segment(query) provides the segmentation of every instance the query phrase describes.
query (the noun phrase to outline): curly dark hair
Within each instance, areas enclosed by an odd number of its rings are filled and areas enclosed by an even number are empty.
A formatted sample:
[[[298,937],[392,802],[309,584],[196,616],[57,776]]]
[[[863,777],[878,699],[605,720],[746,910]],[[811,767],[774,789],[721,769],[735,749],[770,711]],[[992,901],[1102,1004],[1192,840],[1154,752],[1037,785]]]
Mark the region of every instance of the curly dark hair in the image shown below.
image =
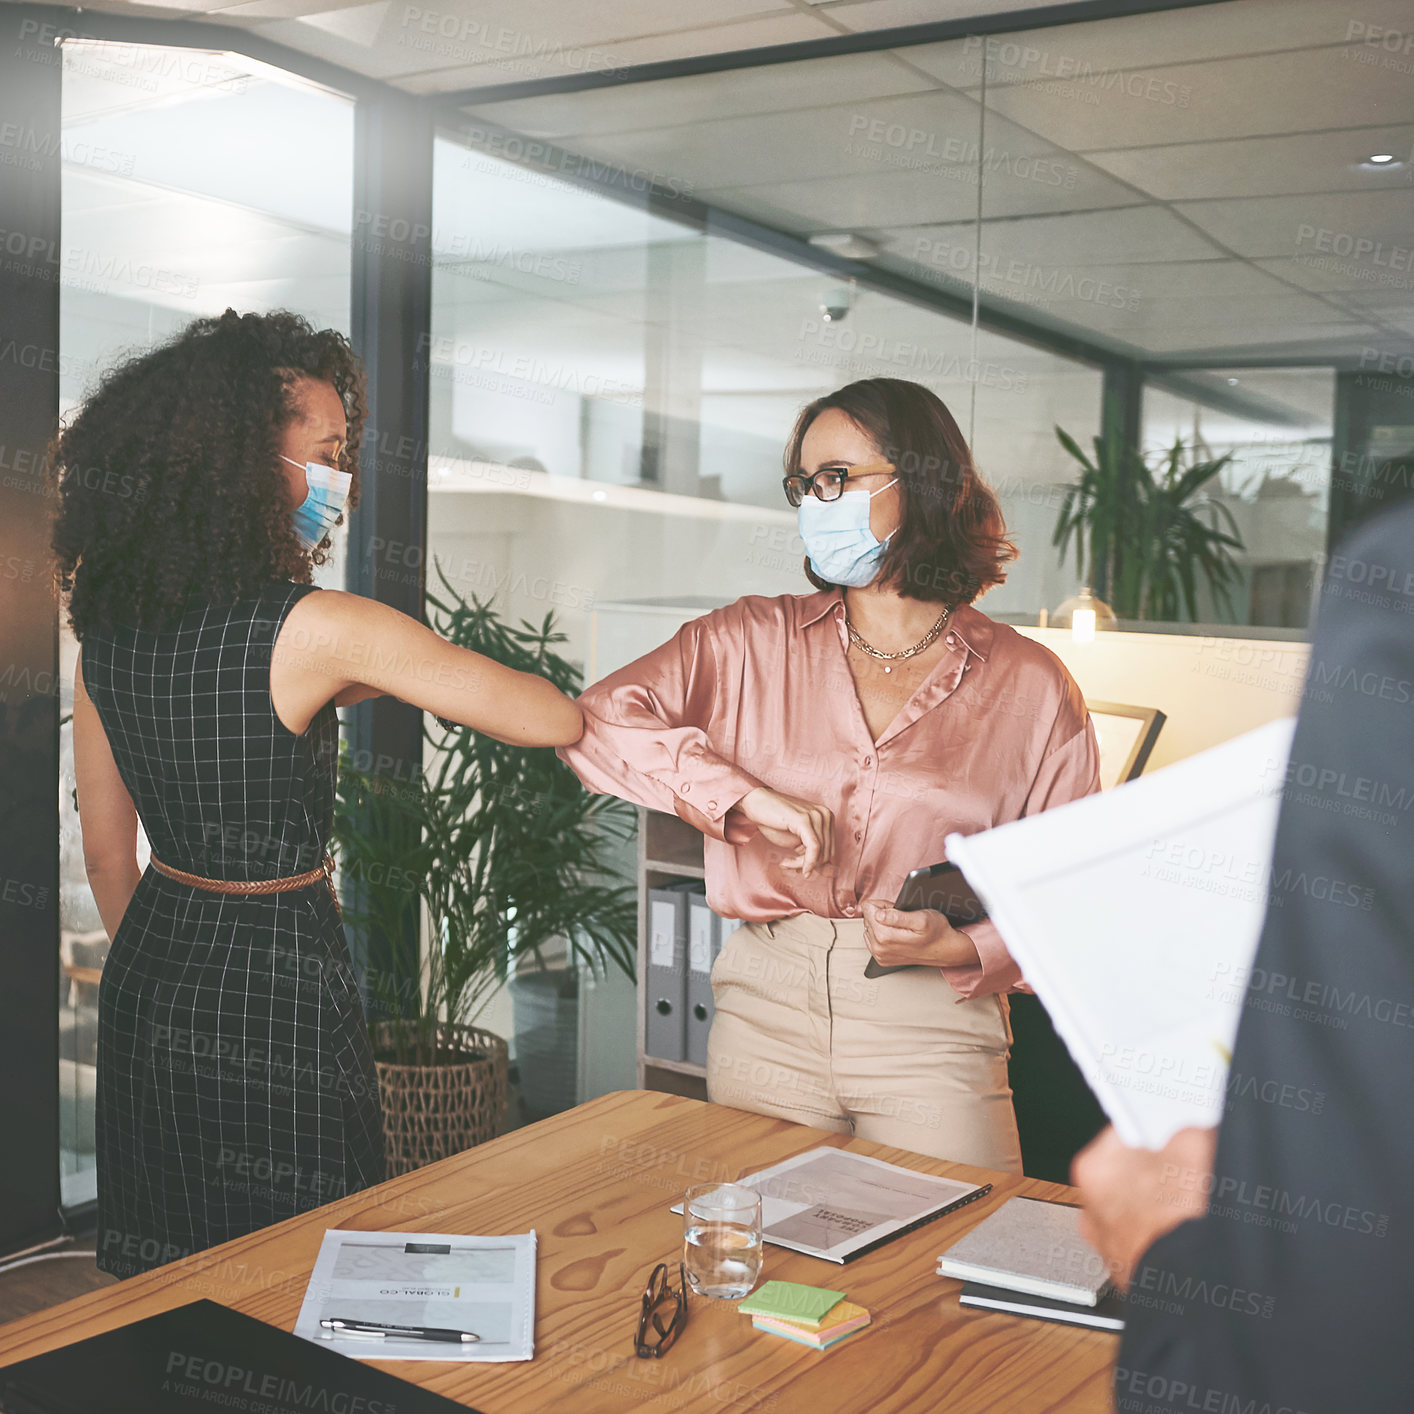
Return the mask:
[[[813,421],[828,408],[840,409],[872,439],[884,457],[895,465],[902,494],[900,527],[889,542],[879,566],[878,582],[894,585],[903,596],[952,605],[972,602],[985,590],[1004,581],[1007,564],[1018,555],[1008,536],[997,496],[980,476],[964,437],[947,407],[928,387],[906,380],[880,377],[859,380],[811,402],[801,410],[784,452],[786,476],[799,474],[802,440]],[[820,590],[834,587],[815,572],[807,556],[804,567],[807,578]]]
[[[348,440],[338,465],[352,474],[348,506],[359,502],[358,452],[367,412],[363,368],[342,334],[316,329],[296,313],[240,314],[228,308],[221,316],[196,320],[165,344],[131,357],[111,370],[50,448],[50,465],[57,505],[52,533],[57,583],[68,599],[69,624],[80,641],[89,629],[125,625],[158,629],[175,622],[189,601],[231,602],[273,579],[311,583],[313,567],[330,559],[327,540],[310,553],[294,534],[285,476],[279,462],[278,435],[299,413],[298,385],[303,377],[332,383],[344,404]]]

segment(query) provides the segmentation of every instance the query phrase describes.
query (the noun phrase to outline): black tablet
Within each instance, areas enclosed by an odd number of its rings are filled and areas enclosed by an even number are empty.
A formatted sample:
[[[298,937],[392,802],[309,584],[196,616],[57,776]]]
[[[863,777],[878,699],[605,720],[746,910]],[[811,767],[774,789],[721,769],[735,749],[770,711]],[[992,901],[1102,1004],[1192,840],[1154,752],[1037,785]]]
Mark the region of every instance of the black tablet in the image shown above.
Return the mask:
[[[943,913],[954,928],[961,929],[986,919],[986,908],[957,866],[947,861],[938,864],[913,870],[906,878],[895,901],[894,907],[902,911],[932,909]],[[883,966],[871,957],[865,971],[866,978],[875,978],[914,964]]]

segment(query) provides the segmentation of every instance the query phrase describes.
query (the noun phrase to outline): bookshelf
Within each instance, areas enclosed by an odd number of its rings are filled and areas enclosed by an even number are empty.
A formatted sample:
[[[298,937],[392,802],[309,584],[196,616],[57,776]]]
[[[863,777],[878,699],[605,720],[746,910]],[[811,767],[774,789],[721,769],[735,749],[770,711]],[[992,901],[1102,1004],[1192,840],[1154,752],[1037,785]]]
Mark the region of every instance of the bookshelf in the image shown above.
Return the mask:
[[[637,882],[638,898],[636,1048],[638,1084],[640,1088],[707,1100],[705,1067],[691,1063],[649,1056],[645,1049],[649,932],[648,891],[652,888],[686,880],[705,878],[702,834],[675,815],[639,807]]]

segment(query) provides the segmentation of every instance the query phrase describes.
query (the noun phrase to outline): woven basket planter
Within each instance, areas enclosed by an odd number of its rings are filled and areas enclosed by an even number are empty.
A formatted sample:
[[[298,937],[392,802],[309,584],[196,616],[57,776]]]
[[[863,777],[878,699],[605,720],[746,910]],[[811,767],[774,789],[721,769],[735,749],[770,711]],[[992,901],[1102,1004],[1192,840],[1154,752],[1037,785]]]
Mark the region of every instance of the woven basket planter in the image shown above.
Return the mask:
[[[400,1064],[380,1057],[396,1055],[397,1023],[383,1022],[373,1026],[375,1064],[379,1080],[384,1122],[387,1178],[401,1175],[496,1137],[503,1127],[507,1101],[508,1044],[504,1039],[477,1027],[439,1024],[436,1035],[439,1065]]]

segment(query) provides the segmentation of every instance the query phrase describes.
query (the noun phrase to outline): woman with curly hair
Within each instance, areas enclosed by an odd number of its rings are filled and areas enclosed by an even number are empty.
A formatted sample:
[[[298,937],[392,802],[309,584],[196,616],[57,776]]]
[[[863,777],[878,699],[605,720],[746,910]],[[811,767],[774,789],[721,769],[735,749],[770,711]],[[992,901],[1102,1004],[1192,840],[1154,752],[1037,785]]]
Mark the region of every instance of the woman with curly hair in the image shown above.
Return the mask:
[[[955,420],[934,393],[917,383],[877,377],[853,383],[804,407],[786,447],[784,493],[797,512],[812,594],[746,597],[686,624],[672,641],[594,685],[578,699],[587,716],[583,739],[559,752],[588,787],[679,815],[704,833],[708,904],[721,916],[742,919],[712,967],[715,1016],[708,1040],[707,1083],[712,1100],[964,1163],[1020,1172],[1021,1157],[1006,1068],[1011,1037],[1005,993],[1020,984],[1019,971],[989,921],[954,928],[942,911],[891,908],[908,871],[942,861],[948,832],[974,833],[1097,790],[1099,751],[1080,690],[1053,653],[971,607],[1014,555],[995,496],[980,478]],[[898,971],[867,980],[869,957]]]
[[[366,413],[361,370],[344,337],[288,313],[238,315],[229,309],[113,370],[55,442],[58,510],[53,537],[60,586],[81,648],[74,693],[75,763],[87,875],[112,945],[99,990],[97,1161],[100,1268],[124,1277],[259,1228],[382,1180],[384,1162],[380,1103],[370,1044],[329,872],[338,740],[336,707],[383,693],[517,745],[571,744],[583,726],[578,708],[551,684],[450,644],[392,607],[311,584],[345,504],[358,504],[358,451]],[[152,847],[151,866],[140,874],[135,857],[139,818]]]

